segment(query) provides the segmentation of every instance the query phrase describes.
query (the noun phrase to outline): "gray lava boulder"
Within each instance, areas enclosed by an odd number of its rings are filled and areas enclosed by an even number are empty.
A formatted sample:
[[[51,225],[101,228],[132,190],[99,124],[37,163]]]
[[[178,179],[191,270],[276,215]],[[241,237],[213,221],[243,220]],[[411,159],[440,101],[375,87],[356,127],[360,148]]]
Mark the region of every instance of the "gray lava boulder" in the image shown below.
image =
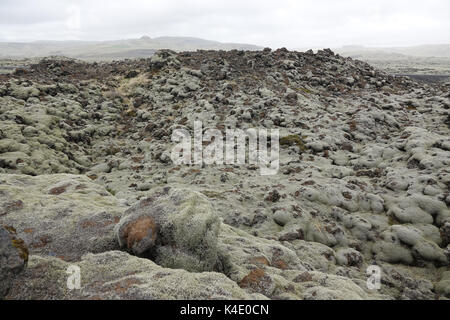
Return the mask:
[[[100,254],[88,254],[76,263],[81,272],[81,288],[76,290],[68,290],[67,285],[67,271],[73,264],[54,257],[31,255],[27,269],[18,276],[7,297],[8,300],[147,300],[245,300],[259,300],[267,298],[259,294],[248,293],[234,282],[223,274],[214,272],[196,273],[191,273],[184,270],[165,269],[146,259],[139,258],[120,251],[110,251]]]
[[[219,218],[214,211],[208,199],[203,194],[185,189],[168,188],[158,189],[151,192],[150,196],[129,209],[124,214],[122,218],[115,228],[116,236],[121,247],[136,255],[149,258],[163,267],[183,269],[193,272],[214,271],[223,271],[223,258],[218,249],[218,239],[221,223]]]
[[[0,226],[0,299],[3,299],[8,292],[16,275],[23,271],[28,260],[28,250],[22,240],[16,236],[15,228]]]
[[[180,62],[178,60],[174,51],[170,50],[159,50],[153,55],[152,56],[150,60],[150,65],[152,70],[159,70],[166,66],[178,66]]]
[[[60,174],[48,175],[41,175],[34,177],[22,175],[11,175],[0,175],[0,219],[4,225],[12,225],[17,229],[19,238],[23,239],[31,254],[54,256],[67,261],[78,261],[85,253],[98,253],[119,249],[114,233],[114,226],[119,220],[126,208],[104,188],[94,183],[86,176]]]

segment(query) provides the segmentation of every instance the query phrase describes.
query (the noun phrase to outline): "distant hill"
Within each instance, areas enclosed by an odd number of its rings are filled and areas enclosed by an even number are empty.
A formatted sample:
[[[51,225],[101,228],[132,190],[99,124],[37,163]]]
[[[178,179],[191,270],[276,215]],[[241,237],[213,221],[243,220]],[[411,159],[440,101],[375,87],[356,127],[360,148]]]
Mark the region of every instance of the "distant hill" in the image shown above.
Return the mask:
[[[387,48],[356,46],[347,46],[332,50],[343,56],[350,57],[368,62],[376,67],[395,74],[411,74],[434,75],[450,75],[450,44],[444,44],[442,45],[426,45],[407,47],[395,47]]]
[[[450,58],[450,44],[441,44],[439,45],[424,45],[405,47],[375,47],[353,46],[345,46],[339,49],[336,49],[336,51],[344,54],[349,53],[359,53],[364,55],[377,54],[388,54],[392,56],[399,55],[403,55],[415,57],[431,57],[446,58]]]
[[[144,36],[139,39],[130,39],[111,41],[38,41],[26,43],[18,43],[0,42],[0,58],[27,58],[50,56],[64,56],[81,59],[92,60],[109,60],[114,59],[148,57],[153,54],[156,50],[163,49],[170,49],[176,51],[217,50],[230,50],[234,49],[243,50],[261,50],[262,47],[247,44],[231,43],[224,43],[197,38],[189,37],[164,37],[152,38]]]

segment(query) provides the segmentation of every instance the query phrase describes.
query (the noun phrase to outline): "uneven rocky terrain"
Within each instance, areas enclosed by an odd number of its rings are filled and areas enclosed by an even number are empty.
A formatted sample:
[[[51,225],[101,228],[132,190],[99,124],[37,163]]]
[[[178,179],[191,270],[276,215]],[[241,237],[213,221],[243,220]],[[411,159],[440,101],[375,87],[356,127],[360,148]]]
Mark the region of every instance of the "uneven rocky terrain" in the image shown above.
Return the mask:
[[[305,53],[266,49],[262,51],[208,51],[186,52],[158,51],[152,58],[105,63],[89,63],[68,59],[45,59],[27,69],[18,69],[12,75],[0,75],[0,226],[0,279],[7,278],[0,287],[0,294],[9,299],[450,299],[450,95],[448,86],[419,84],[407,78],[391,76],[360,61],[342,57],[329,50]],[[256,165],[175,165],[171,159],[173,130],[182,128],[193,134],[194,121],[201,121],[205,129],[263,128],[280,130],[280,167],[277,175],[262,176]],[[374,265],[381,267],[381,289],[369,290],[367,268]],[[69,290],[67,282],[69,266],[81,267],[81,289]]]

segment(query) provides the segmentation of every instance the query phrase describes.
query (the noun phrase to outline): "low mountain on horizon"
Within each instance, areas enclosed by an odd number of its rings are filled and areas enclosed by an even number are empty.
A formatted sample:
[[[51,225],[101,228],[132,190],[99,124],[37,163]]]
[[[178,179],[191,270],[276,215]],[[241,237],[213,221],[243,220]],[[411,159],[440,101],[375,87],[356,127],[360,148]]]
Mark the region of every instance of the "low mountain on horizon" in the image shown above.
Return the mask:
[[[168,36],[162,37],[152,38],[148,36],[144,36],[138,39],[130,39],[107,41],[45,41],[23,42],[0,42],[0,58],[29,58],[51,56],[63,56],[87,60],[108,60],[115,59],[149,57],[156,51],[162,49],[170,49],[174,51],[219,50],[248,50],[253,51],[260,50],[263,48],[255,45],[235,43],[225,43],[192,37],[172,37]]]
[[[343,56],[361,60],[367,62],[376,67],[386,71],[392,74],[410,74],[433,75],[450,75],[450,44],[438,44],[436,45],[424,45],[405,47],[368,47],[356,45],[342,47],[332,50]]]
[[[373,54],[390,54],[391,56],[400,55],[406,56],[417,57],[429,57],[446,58],[450,58],[450,44],[431,44],[427,45],[408,46],[400,47],[369,47],[358,45],[350,45],[334,50],[343,54],[354,53],[358,53],[366,55]]]

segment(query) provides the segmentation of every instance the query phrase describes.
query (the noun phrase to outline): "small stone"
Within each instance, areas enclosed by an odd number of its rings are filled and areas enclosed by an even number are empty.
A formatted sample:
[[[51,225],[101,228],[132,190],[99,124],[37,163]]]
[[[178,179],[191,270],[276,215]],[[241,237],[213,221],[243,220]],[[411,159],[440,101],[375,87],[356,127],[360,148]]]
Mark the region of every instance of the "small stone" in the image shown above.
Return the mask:
[[[270,194],[266,197],[266,201],[275,203],[279,201],[281,197],[278,191],[277,190],[273,190],[273,191],[269,193]]]
[[[349,77],[345,79],[347,80],[345,81],[347,85],[351,86],[355,83],[355,79],[353,77]]]
[[[91,168],[90,171],[92,173],[109,173],[111,170],[111,168],[108,163],[101,163]]]
[[[221,173],[220,180],[223,184],[224,183],[228,181],[229,181],[229,177],[228,174],[224,173],[222,175]]]
[[[346,266],[354,266],[358,267],[362,264],[363,260],[361,253],[351,248],[343,248],[336,251],[336,260],[339,265]]]
[[[290,212],[284,211],[281,210],[276,212],[273,217],[274,221],[279,225],[283,227],[293,218],[292,214]]]
[[[23,129],[22,134],[26,137],[33,137],[38,135],[39,133],[39,132],[36,128],[29,126],[28,126]]]
[[[150,183],[142,183],[137,186],[137,190],[142,191],[147,191],[151,189],[152,188],[152,184]]]

